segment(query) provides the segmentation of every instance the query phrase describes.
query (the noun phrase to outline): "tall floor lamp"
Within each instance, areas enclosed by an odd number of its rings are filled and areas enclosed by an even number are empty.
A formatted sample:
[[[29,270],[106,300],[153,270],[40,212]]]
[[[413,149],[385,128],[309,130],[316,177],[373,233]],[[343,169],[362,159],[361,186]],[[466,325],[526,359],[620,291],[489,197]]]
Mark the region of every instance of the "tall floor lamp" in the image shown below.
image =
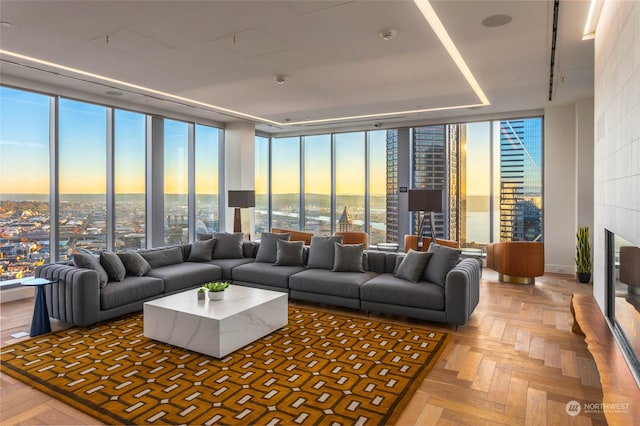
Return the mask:
[[[255,207],[255,190],[228,190],[228,206],[235,208],[234,215],[234,226],[233,233],[242,232],[241,227],[241,216],[240,209],[243,208]]]
[[[430,213],[431,240],[434,244],[436,240],[435,217],[434,213],[438,212],[442,212],[442,190],[438,189],[433,190],[408,190],[408,210],[423,212],[418,231],[418,237],[421,238],[423,234],[424,224],[426,217],[426,212]]]

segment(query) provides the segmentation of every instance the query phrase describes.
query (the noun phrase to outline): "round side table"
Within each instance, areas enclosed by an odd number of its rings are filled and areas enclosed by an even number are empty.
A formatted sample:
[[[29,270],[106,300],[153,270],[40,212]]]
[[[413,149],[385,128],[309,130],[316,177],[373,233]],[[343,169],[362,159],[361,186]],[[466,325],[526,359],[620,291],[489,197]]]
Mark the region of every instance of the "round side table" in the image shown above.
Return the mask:
[[[44,286],[56,283],[59,280],[52,280],[41,278],[33,278],[21,282],[22,285],[29,286],[35,286],[37,289],[34,309],[30,333],[31,337],[50,332],[51,330],[49,317],[46,303],[46,299],[44,290]]]

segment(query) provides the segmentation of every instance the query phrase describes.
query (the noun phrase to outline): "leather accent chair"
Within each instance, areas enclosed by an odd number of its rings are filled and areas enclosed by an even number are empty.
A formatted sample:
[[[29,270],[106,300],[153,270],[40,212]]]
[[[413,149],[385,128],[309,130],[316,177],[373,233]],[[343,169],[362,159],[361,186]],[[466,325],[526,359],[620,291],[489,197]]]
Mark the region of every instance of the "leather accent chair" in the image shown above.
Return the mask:
[[[364,232],[334,232],[334,236],[343,236],[343,244],[363,244],[366,251],[368,248],[368,234]]]
[[[414,251],[418,251],[418,235],[405,235],[404,240],[404,249],[405,253],[409,251],[409,249],[413,249]],[[459,242],[451,240],[440,239],[436,238],[436,244],[453,248],[459,248]],[[422,237],[422,251],[428,251],[429,247],[431,244],[431,237]]]
[[[519,242],[505,242],[491,243],[486,245],[486,257],[487,267],[492,269],[499,273],[499,280],[503,282],[517,284],[535,284],[535,277],[544,275],[544,243],[540,242]]]
[[[312,233],[299,231],[280,228],[272,228],[271,231],[273,233],[287,233],[291,234],[290,241],[303,241],[305,245],[311,245],[311,238],[315,235]]]

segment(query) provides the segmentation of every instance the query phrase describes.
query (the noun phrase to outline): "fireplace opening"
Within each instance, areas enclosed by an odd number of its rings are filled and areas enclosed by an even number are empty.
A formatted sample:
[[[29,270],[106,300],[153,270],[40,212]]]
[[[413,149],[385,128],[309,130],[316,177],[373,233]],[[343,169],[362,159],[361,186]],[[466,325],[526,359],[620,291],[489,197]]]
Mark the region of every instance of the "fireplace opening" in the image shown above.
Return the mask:
[[[607,310],[606,314],[612,329],[615,338],[621,349],[638,386],[640,386],[640,248],[611,231],[606,230],[607,300]]]

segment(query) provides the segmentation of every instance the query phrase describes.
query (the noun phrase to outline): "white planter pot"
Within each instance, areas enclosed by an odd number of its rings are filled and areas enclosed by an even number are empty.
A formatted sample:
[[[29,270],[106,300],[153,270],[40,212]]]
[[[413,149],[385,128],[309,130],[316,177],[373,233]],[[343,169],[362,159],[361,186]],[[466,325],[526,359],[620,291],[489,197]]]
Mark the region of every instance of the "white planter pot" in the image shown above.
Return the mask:
[[[222,300],[224,297],[225,291],[217,291],[219,292],[208,291],[208,296],[210,300]]]

